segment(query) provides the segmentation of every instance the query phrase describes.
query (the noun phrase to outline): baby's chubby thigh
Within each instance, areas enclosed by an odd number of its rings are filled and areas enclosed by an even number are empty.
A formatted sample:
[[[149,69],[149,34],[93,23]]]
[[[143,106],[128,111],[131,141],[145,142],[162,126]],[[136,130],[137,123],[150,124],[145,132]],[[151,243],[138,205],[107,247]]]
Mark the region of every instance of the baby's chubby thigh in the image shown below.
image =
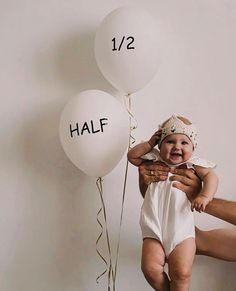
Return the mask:
[[[176,290],[188,290],[191,275],[192,265],[194,260],[196,249],[195,239],[194,216],[192,210],[191,212],[190,203],[186,197],[185,193],[177,189],[172,187],[171,190],[171,194],[169,204],[169,211],[167,233],[167,239],[166,248],[169,253],[168,257],[168,261],[169,275],[173,286],[175,286]]]
[[[188,238],[177,245],[174,249],[170,254],[168,258],[168,264],[169,274],[172,284],[176,287],[183,288],[183,291],[185,285],[186,289],[189,284],[191,275],[192,267],[195,255],[196,250],[195,239],[193,238]]]
[[[156,290],[170,290],[169,287],[169,280],[167,275],[164,270],[165,260],[165,253],[163,248],[160,242],[155,239],[147,238],[143,240],[142,255],[142,260],[141,265],[142,271],[146,279],[152,287]]]

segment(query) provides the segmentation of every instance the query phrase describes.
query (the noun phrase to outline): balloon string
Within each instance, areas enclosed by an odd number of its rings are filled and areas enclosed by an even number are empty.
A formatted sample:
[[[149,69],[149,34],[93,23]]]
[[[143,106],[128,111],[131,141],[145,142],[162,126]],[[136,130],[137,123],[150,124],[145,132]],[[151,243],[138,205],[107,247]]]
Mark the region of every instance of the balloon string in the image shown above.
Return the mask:
[[[118,261],[120,244],[121,232],[123,218],[125,199],[127,182],[128,170],[128,169],[129,162],[127,158],[125,172],[123,189],[122,198],[122,203],[121,208],[120,219],[119,230],[117,247],[116,254],[116,258],[114,270],[113,279],[113,291],[115,291],[116,284],[116,280],[118,265]],[[125,100],[126,109],[129,115],[129,125],[130,129],[129,134],[129,145],[128,150],[130,149],[133,143],[135,143],[135,139],[132,135],[132,131],[136,129],[137,127],[137,121],[133,114],[131,110],[131,97],[130,99],[131,94],[127,94]]]
[[[126,109],[129,115],[130,128],[129,143],[129,148],[130,150],[133,144],[134,144],[136,140],[132,134],[132,131],[136,129],[138,125],[137,126],[137,121],[132,111],[131,98],[131,94],[127,94],[126,96],[125,94],[125,103]]]
[[[98,284],[98,280],[108,271],[108,291],[110,291],[111,285],[111,277],[113,284],[113,291],[117,290],[116,289],[116,281],[118,265],[119,252],[121,235],[121,231],[124,211],[125,198],[126,192],[127,181],[128,171],[128,167],[129,163],[127,158],[126,164],[124,180],[122,196],[122,201],[120,217],[119,230],[117,247],[116,252],[115,263],[114,270],[113,268],[111,251],[110,242],[108,231],[107,222],[106,210],[104,201],[103,197],[102,178],[98,178],[96,183],[99,191],[101,200],[102,206],[98,212],[97,216],[97,220],[101,228],[101,232],[96,242],[96,249],[98,254],[106,265],[106,270],[99,275],[96,280]],[[136,141],[131,132],[137,128],[137,121],[132,112],[131,107],[131,97],[130,99],[131,94],[127,94],[125,100],[126,109],[129,115],[129,124],[130,128],[129,135],[129,142],[128,151]],[[103,234],[104,230],[103,226],[99,219],[99,214],[103,211],[104,220],[105,220],[106,235],[109,257],[109,267],[107,261],[101,254],[101,253],[98,249],[98,243]]]
[[[113,278],[113,270],[112,265],[111,252],[110,241],[108,231],[107,220],[106,209],[103,196],[103,192],[102,181],[103,181],[101,177],[99,177],[96,182],[97,187],[100,195],[101,203],[101,207],[98,212],[97,215],[97,221],[101,228],[101,232],[98,237],[96,241],[96,250],[100,258],[102,259],[106,266],[106,269],[96,278],[96,282],[99,283],[99,279],[106,273],[108,272],[108,291],[112,290],[111,289],[111,275]],[[102,236],[104,232],[104,228],[100,220],[99,221],[99,216],[102,211],[103,211],[103,213],[105,224],[106,237],[108,249],[109,257],[109,265],[108,267],[108,263],[101,253],[98,249],[98,245],[99,241]]]
[[[116,279],[118,264],[118,260],[120,244],[121,232],[121,230],[123,218],[124,207],[125,201],[126,187],[127,183],[128,165],[129,164],[128,159],[127,159],[125,171],[124,183],[123,187],[122,202],[120,218],[119,231],[117,247],[116,254],[116,258],[114,271],[113,282],[113,291],[115,291]]]

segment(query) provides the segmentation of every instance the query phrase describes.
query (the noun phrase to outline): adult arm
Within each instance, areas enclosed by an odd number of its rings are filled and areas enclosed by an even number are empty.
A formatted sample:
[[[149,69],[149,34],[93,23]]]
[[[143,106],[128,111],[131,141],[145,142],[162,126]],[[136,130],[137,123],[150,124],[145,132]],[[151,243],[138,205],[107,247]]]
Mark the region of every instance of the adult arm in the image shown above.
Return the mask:
[[[236,247],[235,249],[236,241],[236,229],[234,228],[215,229],[211,230],[203,231],[197,228],[196,229],[196,244],[197,250],[196,254],[208,256],[227,261],[236,262]]]
[[[213,198],[213,199],[206,207],[205,212],[211,215],[230,223],[234,225],[236,225],[236,202],[234,201],[230,201],[218,198]]]
[[[213,198],[206,207],[205,212],[211,215],[230,223],[234,225],[236,225],[236,202],[234,201],[230,201],[218,198]],[[175,169],[171,171],[174,175],[170,179],[174,181],[173,186],[181,190],[186,193],[189,200],[192,201],[200,191],[200,183],[197,188],[196,180],[191,180],[196,176],[192,171],[192,173],[184,169]]]

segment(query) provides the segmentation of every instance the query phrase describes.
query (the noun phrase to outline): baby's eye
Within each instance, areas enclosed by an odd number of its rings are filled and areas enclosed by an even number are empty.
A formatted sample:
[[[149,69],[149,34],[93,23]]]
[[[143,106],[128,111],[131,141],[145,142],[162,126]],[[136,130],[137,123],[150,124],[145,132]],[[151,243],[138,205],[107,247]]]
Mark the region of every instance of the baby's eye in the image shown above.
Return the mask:
[[[182,144],[185,145],[190,144],[186,141],[183,141]]]
[[[166,143],[171,144],[175,143],[174,142],[173,140],[167,140]]]

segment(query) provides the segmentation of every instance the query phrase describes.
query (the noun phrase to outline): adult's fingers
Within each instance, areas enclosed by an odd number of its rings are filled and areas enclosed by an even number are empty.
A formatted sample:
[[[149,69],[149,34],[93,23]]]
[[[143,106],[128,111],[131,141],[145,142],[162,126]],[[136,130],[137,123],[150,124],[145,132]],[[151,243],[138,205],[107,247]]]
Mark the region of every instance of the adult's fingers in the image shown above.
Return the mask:
[[[172,186],[186,193],[187,196],[190,201],[194,201],[193,200],[200,191],[201,191],[202,183],[201,181],[197,176],[193,179],[192,180],[186,177],[182,176],[174,175],[176,176],[171,176],[170,178],[173,182]]]
[[[170,177],[170,180],[173,181],[179,182],[185,185],[186,186],[190,186],[196,183],[195,182],[195,181],[185,176],[175,175],[174,175]]]
[[[142,179],[146,185],[148,185],[153,182],[157,182],[164,181],[168,178],[168,175],[162,174],[157,174],[159,173],[153,174],[155,173],[149,174],[150,173],[142,175]]]
[[[171,169],[171,173],[175,174],[174,175],[170,177],[170,180],[179,182],[185,184],[186,186],[190,186],[196,188],[196,191],[199,191],[201,188],[201,184],[202,184],[200,179],[195,173],[195,172],[190,169]]]
[[[157,172],[168,172],[166,173],[170,172],[170,168],[164,164],[159,162],[145,162],[140,165],[141,170],[142,169],[145,169],[150,171],[151,170]]]
[[[161,165],[151,163],[153,164],[143,164],[139,166],[139,174],[142,175],[156,176],[160,176],[162,175],[167,176],[169,172],[170,171],[168,167]]]
[[[196,175],[194,170],[192,169],[186,169],[176,168],[172,168],[171,171],[171,173],[176,175],[185,177],[192,180],[193,179],[198,176]]]
[[[168,177],[168,175],[161,175],[157,174],[153,176],[151,176],[151,178],[152,182],[156,182],[165,181]]]
[[[191,211],[194,211],[194,203],[192,201],[191,206]]]
[[[148,162],[143,162],[139,167],[139,174],[146,185],[147,185],[153,182],[157,182],[166,180],[168,176],[168,174],[170,170],[166,165],[158,163]]]
[[[187,185],[177,181],[178,182],[173,182],[172,186],[180,190],[185,193],[186,193],[186,194],[190,200],[191,202],[194,198],[194,194],[193,196],[192,193],[193,191],[191,186],[189,185]]]

